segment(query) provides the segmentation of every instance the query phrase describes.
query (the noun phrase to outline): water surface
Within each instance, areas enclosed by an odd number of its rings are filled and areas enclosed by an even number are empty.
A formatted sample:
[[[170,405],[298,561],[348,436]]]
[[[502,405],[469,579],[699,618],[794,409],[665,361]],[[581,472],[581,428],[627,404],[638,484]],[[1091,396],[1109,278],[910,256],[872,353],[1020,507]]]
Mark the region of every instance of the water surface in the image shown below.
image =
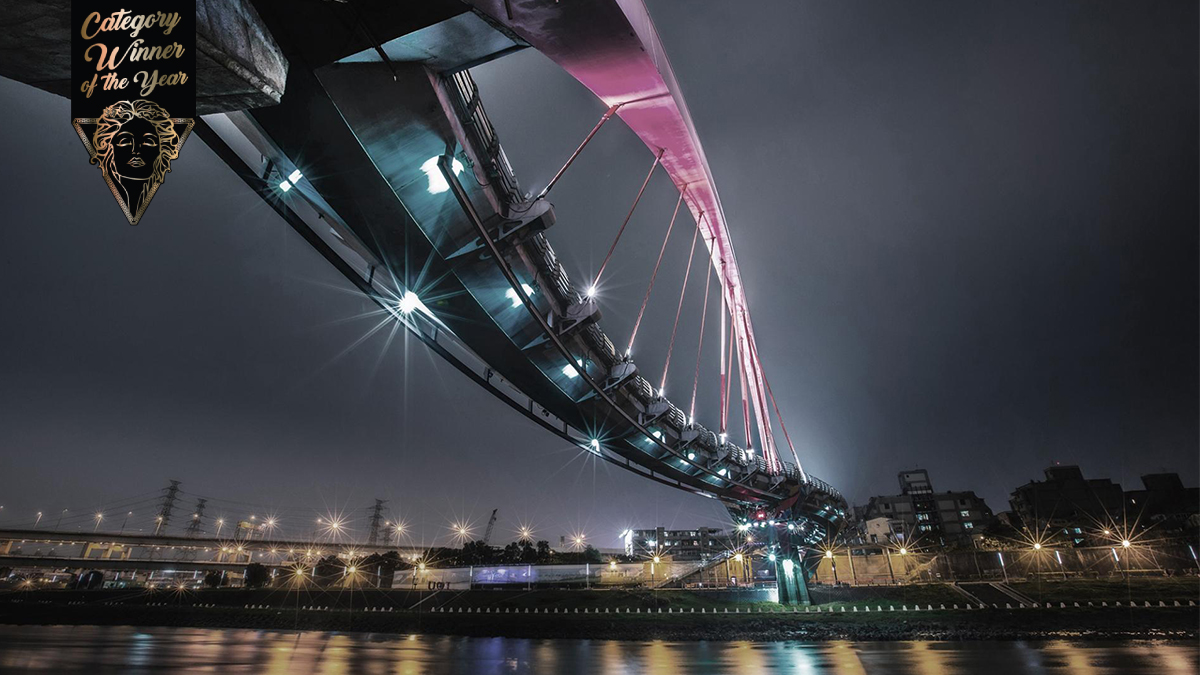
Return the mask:
[[[593,640],[540,640],[216,629],[67,626],[40,627],[0,626],[0,673],[109,674],[153,674],[234,673],[351,675],[355,674],[446,675],[527,673],[538,674],[591,674],[652,673],[656,674],[775,673],[830,674],[892,673],[998,675],[1045,673],[1080,675],[1197,675],[1200,648],[1189,643],[1140,641],[1120,642],[1051,641],[1047,642],[628,642]]]

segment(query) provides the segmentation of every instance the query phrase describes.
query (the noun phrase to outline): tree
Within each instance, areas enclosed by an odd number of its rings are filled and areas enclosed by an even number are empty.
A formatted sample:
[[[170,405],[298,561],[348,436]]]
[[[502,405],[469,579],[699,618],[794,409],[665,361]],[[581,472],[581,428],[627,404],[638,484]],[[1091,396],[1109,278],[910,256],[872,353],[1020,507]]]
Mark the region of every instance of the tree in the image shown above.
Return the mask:
[[[521,562],[521,547],[519,543],[515,542],[511,542],[503,549],[502,556],[502,562],[506,564],[512,564]]]
[[[538,552],[528,540],[521,543],[521,550],[519,562],[527,564],[531,564],[536,562],[538,557]]]
[[[260,588],[267,585],[271,579],[269,570],[263,565],[259,563],[251,563],[245,568],[244,579],[244,585],[248,588]]]
[[[203,586],[210,588],[217,588],[223,585],[226,581],[225,576],[222,571],[216,570],[210,570],[205,575],[203,581]]]
[[[318,561],[314,568],[314,579],[319,586],[329,586],[337,583],[341,581],[345,574],[345,564],[335,555],[331,555]]]
[[[536,544],[536,558],[535,562],[540,563],[546,563],[550,561],[553,555],[553,551],[551,549],[548,541],[544,540],[539,540]]]
[[[374,553],[356,564],[356,565],[367,580],[368,584],[380,588],[391,588],[394,582],[394,576],[396,571],[402,564],[399,553],[394,550],[383,554]]]
[[[592,563],[599,563],[603,562],[602,556],[598,549],[590,545],[587,545],[583,553],[585,562]]]
[[[480,565],[493,563],[495,560],[495,553],[491,546],[481,540],[468,542],[462,547],[461,562],[468,565]]]

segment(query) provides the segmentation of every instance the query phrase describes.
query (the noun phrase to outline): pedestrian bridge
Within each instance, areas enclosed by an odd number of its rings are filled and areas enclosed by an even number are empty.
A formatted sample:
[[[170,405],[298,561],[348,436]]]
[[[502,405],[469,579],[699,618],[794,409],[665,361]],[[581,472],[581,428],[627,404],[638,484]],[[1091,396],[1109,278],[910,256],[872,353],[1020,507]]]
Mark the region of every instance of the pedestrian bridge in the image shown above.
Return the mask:
[[[584,452],[658,482],[724,502],[744,533],[779,549],[782,579],[804,558],[802,551],[835,538],[846,515],[846,502],[833,487],[804,471],[774,399],[759,351],[728,221],[700,139],[650,16],[641,0],[422,0],[406,3],[366,0],[308,3],[302,12],[283,0],[202,0],[202,50],[270,100],[238,90],[226,96],[200,81],[207,111],[195,131],[248,185],[367,297],[464,375],[543,428]],[[615,341],[602,327],[604,274],[629,220],[613,224],[613,244],[595,278],[571,278],[551,244],[554,221],[576,215],[554,211],[553,186],[606,123],[625,123],[644,143],[648,172],[665,171],[680,193],[672,227],[692,235],[697,269],[682,272],[715,279],[716,292],[705,300],[703,319],[721,323],[720,345],[699,345],[691,401],[667,398],[664,388],[676,331],[663,369],[635,361],[630,346],[642,321],[670,322],[671,316],[638,313],[633,336]],[[599,120],[580,120],[581,145],[562,151],[566,161],[550,183],[527,193],[513,174],[469,69],[522,49],[537,49],[592,91],[608,110]],[[703,366],[719,370],[721,409],[707,419],[695,418],[695,389]],[[251,34],[267,56],[250,51],[224,27]],[[271,77],[252,77],[257,63],[269,63]],[[628,195],[632,215],[642,191]],[[217,20],[224,12],[237,17],[236,23]]]

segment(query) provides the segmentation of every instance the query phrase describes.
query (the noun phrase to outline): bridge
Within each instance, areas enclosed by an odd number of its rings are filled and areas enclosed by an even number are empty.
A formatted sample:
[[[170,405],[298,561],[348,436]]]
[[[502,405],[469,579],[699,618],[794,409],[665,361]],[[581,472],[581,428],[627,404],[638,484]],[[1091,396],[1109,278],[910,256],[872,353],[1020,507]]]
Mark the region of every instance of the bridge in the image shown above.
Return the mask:
[[[775,402],[755,341],[753,323],[725,212],[701,143],[648,11],[641,1],[471,0],[313,2],[301,12],[281,0],[201,0],[201,50],[219,76],[200,77],[202,119],[195,131],[236,174],[385,314],[477,384],[541,427],[595,457],[665,485],[722,501],[739,527],[765,542],[775,553],[781,603],[807,602],[806,580],[820,558],[806,553],[836,537],[848,508],[836,489],[804,471]],[[596,134],[616,117],[644,142],[647,177],[631,200],[631,216],[654,171],[665,171],[680,193],[671,223],[699,241],[703,268],[684,272],[714,278],[718,291],[702,310],[720,323],[721,343],[708,350],[720,374],[720,411],[706,422],[695,418],[695,383],[689,401],[669,399],[664,389],[676,332],[660,380],[651,381],[632,350],[647,304],[643,299],[633,335],[617,345],[601,326],[604,275],[629,219],[614,228],[614,243],[595,277],[573,281],[549,243],[557,215],[551,200],[554,187]],[[471,68],[523,49],[538,49],[595,94],[608,108],[537,196],[525,192],[515,177],[470,73]],[[51,73],[0,72],[57,92]],[[49,2],[48,20],[57,21],[66,3]],[[228,31],[257,35],[253,50]],[[740,416],[738,446],[730,426]],[[41,11],[9,7],[4,13]]]

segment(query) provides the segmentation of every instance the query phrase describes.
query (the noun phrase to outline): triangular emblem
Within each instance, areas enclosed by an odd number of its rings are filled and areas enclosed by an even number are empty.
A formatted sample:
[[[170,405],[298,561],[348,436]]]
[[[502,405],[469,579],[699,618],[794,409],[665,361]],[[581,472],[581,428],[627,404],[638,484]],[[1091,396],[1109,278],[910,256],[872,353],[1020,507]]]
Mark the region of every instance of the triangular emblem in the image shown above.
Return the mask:
[[[139,99],[132,101],[119,101],[105,108],[101,118],[73,118],[73,124],[90,156],[91,163],[96,165],[131,225],[137,224],[171,168],[171,161],[179,157],[179,152],[194,126],[193,118],[171,118],[165,109],[150,100]]]

